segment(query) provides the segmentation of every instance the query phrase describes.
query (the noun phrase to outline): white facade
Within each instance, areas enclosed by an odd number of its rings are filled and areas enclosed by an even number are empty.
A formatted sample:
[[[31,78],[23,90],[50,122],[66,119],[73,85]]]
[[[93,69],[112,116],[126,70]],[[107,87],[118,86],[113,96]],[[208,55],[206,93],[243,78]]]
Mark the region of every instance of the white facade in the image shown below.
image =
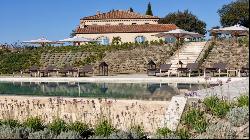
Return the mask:
[[[77,34],[78,37],[83,37],[95,39],[101,39],[99,38],[104,37],[108,38],[110,44],[112,41],[113,37],[119,37],[117,36],[121,37],[121,41],[124,42],[135,42],[137,37],[143,36],[146,39],[143,41],[152,41],[161,39],[155,36],[152,36],[156,34],[157,33],[106,33],[104,34]]]

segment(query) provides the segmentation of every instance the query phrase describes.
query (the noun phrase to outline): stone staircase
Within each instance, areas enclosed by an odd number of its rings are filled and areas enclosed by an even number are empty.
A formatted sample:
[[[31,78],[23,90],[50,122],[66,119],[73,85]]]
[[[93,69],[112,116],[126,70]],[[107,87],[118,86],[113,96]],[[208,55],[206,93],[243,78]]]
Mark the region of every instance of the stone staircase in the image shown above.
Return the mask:
[[[182,66],[182,67],[186,67],[187,63],[194,63],[199,56],[203,49],[206,43],[207,42],[190,42],[179,48],[179,60],[183,63]],[[176,69],[178,68],[178,54],[177,52],[171,57],[166,62],[166,64],[172,64],[171,67],[172,73],[176,73]]]

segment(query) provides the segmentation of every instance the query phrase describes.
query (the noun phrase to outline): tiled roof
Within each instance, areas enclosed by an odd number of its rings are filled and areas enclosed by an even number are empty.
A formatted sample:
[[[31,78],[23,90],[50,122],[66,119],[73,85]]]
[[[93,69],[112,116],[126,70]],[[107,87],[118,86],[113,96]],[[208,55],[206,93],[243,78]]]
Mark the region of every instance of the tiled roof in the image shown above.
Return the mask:
[[[146,24],[142,25],[91,25],[84,28],[77,28],[76,31],[77,34],[88,34],[109,33],[141,33],[158,32],[164,32],[176,29],[177,28],[179,28],[176,25],[172,24]]]
[[[159,19],[159,17],[155,16],[146,15],[142,15],[138,13],[128,11],[116,10],[114,11],[112,11],[105,13],[98,14],[93,16],[88,16],[81,19],[84,20],[91,20],[108,19]]]

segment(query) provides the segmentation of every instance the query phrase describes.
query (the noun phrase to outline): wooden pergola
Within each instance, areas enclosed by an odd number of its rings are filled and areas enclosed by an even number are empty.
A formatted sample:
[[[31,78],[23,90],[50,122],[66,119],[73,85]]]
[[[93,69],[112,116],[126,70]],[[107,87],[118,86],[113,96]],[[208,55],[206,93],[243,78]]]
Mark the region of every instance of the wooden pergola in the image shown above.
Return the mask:
[[[147,73],[148,75],[152,75],[152,72],[154,76],[155,75],[156,69],[156,65],[154,61],[152,60],[150,60],[147,65]]]
[[[99,66],[99,74],[102,76],[108,76],[108,64],[105,62],[101,62]]]

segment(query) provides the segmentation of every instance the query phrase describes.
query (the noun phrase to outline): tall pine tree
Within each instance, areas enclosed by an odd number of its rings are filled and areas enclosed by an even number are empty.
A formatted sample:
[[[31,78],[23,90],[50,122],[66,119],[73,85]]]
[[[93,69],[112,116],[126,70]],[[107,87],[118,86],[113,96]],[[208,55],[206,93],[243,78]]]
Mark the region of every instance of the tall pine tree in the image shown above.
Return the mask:
[[[129,10],[130,12],[134,12],[133,8],[130,7]]]
[[[146,13],[146,15],[149,15],[153,16],[153,13],[151,7],[151,3],[149,1]]]

